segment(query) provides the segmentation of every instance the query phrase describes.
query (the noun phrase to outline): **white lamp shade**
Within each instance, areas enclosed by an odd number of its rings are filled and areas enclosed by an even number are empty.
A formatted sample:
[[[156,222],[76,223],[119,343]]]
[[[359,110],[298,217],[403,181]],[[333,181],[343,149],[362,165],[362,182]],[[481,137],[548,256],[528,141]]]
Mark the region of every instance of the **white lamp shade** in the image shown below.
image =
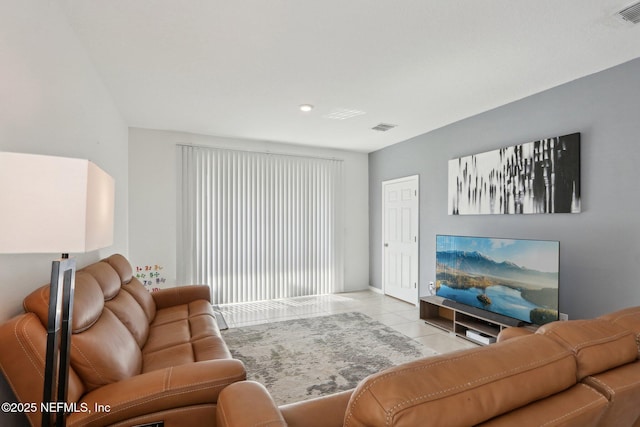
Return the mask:
[[[89,160],[38,155],[0,152],[0,253],[83,253],[109,246],[113,243],[114,201],[114,179]]]

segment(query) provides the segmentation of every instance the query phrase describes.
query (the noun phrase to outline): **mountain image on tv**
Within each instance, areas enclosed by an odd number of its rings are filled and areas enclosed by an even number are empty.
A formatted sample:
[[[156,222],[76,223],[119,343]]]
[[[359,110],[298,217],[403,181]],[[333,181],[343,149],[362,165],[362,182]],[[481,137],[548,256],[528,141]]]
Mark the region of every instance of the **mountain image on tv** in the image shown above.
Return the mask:
[[[438,235],[436,245],[436,294],[448,299],[538,325],[558,319],[558,284],[559,242],[553,241],[510,239],[496,239],[492,238]]]

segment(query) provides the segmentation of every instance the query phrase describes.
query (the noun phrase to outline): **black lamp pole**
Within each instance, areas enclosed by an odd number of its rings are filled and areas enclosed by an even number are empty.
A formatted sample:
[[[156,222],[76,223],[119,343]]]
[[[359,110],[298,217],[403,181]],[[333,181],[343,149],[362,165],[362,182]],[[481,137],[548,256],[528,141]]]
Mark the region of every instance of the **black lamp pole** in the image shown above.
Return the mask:
[[[66,423],[66,416],[65,405],[67,401],[67,394],[70,360],[70,349],[72,322],[72,312],[75,282],[76,261],[63,253],[61,258],[52,262],[52,268],[47,329],[47,345],[44,384],[43,403],[49,410],[42,414],[42,427],[49,427],[54,426],[63,427]],[[51,404],[57,401],[57,405]]]

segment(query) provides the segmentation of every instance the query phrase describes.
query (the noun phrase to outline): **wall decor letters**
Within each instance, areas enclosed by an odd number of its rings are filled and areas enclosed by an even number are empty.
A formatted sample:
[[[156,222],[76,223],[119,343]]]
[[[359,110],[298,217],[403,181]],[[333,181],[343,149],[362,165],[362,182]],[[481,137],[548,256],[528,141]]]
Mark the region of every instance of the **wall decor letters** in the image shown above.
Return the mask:
[[[146,289],[151,292],[154,292],[161,289],[162,286],[166,283],[166,279],[162,273],[163,267],[157,264],[153,265],[135,266],[135,277],[140,280]]]

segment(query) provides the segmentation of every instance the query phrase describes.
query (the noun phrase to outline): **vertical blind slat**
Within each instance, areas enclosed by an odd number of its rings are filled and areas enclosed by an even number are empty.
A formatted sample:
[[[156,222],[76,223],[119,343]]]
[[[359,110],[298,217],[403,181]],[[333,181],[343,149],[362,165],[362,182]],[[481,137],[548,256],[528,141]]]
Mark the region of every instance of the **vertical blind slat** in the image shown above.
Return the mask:
[[[215,303],[234,303],[336,292],[343,289],[342,192],[342,161],[178,145],[178,202],[178,280],[182,283],[205,283],[211,285]]]

